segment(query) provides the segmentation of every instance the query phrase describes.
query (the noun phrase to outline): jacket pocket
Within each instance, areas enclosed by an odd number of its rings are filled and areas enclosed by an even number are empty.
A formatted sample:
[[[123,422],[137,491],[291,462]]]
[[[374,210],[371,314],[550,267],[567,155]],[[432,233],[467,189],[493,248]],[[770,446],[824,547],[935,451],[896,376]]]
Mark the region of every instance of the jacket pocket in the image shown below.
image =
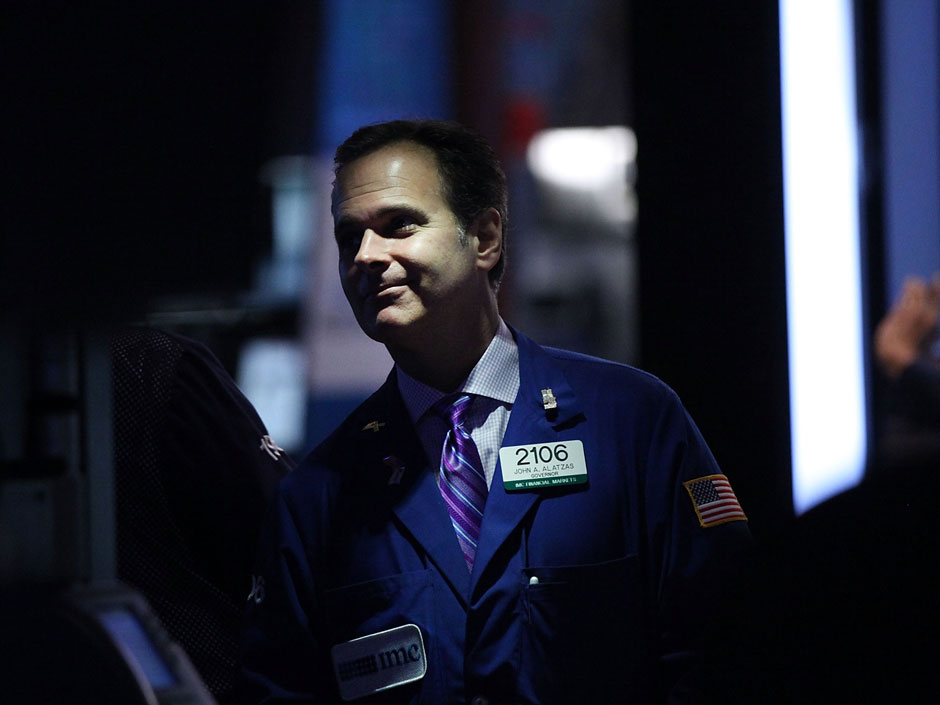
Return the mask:
[[[333,645],[408,624],[419,626],[424,644],[427,670],[423,680],[391,688],[379,694],[367,697],[369,703],[410,703],[433,702],[435,687],[431,686],[439,679],[437,648],[433,609],[434,589],[431,571],[426,570],[392,576],[328,590],[321,595],[322,611],[325,628],[327,653]]]
[[[520,693],[533,702],[643,702],[646,689],[642,686],[648,653],[645,602],[635,555],[601,563],[570,566],[532,567],[523,569],[522,606],[525,623],[521,647]]]

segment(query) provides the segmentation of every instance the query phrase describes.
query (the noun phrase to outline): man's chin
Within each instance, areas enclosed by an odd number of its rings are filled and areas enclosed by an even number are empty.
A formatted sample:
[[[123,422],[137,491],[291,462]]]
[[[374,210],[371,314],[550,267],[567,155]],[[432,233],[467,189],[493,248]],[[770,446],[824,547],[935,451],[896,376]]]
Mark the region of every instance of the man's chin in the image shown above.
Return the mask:
[[[384,345],[400,346],[413,336],[413,326],[408,322],[401,321],[390,317],[381,317],[368,321],[360,321],[360,327],[369,338]]]

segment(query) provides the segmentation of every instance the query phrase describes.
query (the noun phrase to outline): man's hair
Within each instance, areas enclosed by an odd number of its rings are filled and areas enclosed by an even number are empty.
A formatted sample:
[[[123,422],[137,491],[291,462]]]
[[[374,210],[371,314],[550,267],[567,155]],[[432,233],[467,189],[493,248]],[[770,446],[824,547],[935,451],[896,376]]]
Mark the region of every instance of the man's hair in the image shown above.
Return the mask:
[[[478,216],[491,207],[499,212],[502,229],[502,246],[500,259],[489,273],[490,284],[497,287],[505,270],[508,208],[506,177],[492,147],[479,134],[456,122],[433,120],[397,120],[362,127],[356,131],[337,148],[334,161],[336,175],[346,165],[393,143],[412,142],[428,148],[435,154],[444,197],[456,218],[460,229],[461,242],[465,243],[465,234]]]

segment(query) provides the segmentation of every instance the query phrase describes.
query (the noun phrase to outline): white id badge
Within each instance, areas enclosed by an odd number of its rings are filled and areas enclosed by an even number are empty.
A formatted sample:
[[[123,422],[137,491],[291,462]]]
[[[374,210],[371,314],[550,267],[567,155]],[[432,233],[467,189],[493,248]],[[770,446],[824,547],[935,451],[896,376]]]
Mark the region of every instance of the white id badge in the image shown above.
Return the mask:
[[[500,448],[499,455],[504,486],[507,491],[587,483],[587,471],[582,442],[578,440],[567,441],[523,445]]]
[[[395,687],[419,680],[424,677],[427,669],[426,655],[420,628],[412,623],[335,645],[331,651],[334,671],[342,698],[347,701],[356,699]]]

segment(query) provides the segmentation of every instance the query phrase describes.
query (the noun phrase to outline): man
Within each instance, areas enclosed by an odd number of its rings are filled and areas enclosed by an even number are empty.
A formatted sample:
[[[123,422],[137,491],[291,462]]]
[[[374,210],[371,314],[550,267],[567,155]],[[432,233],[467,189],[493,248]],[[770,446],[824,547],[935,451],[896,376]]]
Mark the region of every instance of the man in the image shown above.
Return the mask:
[[[697,638],[708,622],[716,568],[749,540],[744,514],[694,425],[671,390],[654,378],[627,366],[539,346],[501,321],[496,295],[505,260],[506,181],[491,149],[482,139],[453,123],[397,121],[358,130],[337,150],[333,210],[342,286],[363,332],[385,345],[396,363],[385,384],[341,425],[283,484],[264,536],[260,568],[265,594],[249,605],[244,662],[248,679],[272,700],[298,698],[315,702],[486,703],[654,702],[687,690]]]

